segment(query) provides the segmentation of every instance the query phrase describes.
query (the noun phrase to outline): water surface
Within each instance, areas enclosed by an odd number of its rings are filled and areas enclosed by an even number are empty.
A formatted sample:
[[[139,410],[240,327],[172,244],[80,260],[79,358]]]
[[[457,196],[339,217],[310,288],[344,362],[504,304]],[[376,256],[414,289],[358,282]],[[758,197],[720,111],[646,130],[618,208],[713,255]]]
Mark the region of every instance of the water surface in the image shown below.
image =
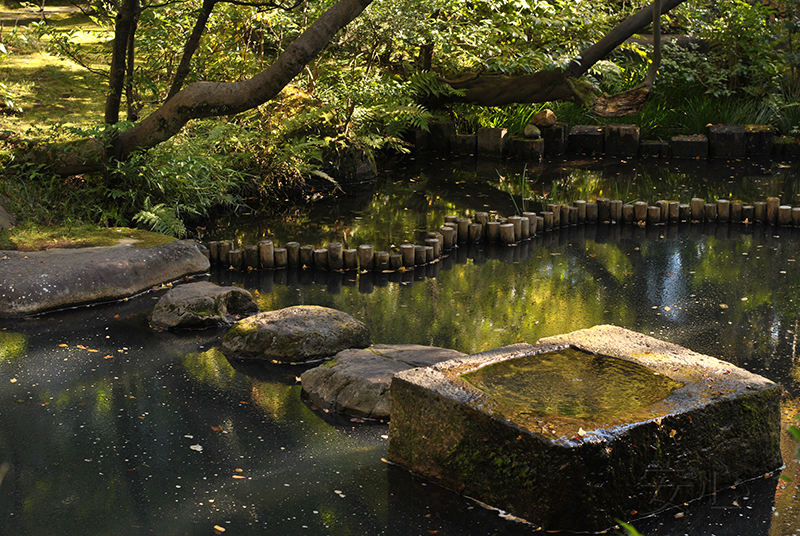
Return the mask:
[[[314,407],[302,399],[297,378],[306,367],[230,362],[216,350],[223,330],[175,333],[150,331],[145,318],[164,289],[122,302],[3,322],[0,328],[0,464],[8,464],[0,488],[0,535],[65,535],[214,534],[214,526],[226,527],[226,534],[380,534],[523,535],[533,530],[382,461],[388,434],[387,424],[355,422]],[[800,331],[800,230],[765,227],[714,225],[645,228],[601,225],[568,228],[511,248],[461,247],[437,265],[400,274],[338,274],[292,271],[237,273],[215,269],[210,280],[251,290],[263,311],[298,304],[327,305],[347,312],[368,324],[376,343],[412,343],[442,346],[470,353],[609,322],[726,360],[780,383],[787,389],[784,425],[800,412],[797,344]],[[786,432],[782,443],[788,482],[774,475],[735,486],[690,505],[671,504],[668,473],[658,480],[648,513],[662,513],[635,523],[643,534],[791,535],[800,533],[800,466],[794,457],[797,446]],[[387,203],[386,217],[414,233],[438,224],[437,218],[468,199],[506,213],[514,208],[494,206],[509,198],[503,190],[482,190],[475,184],[420,201],[431,209],[418,212],[389,204],[394,194],[372,193],[367,205]],[[766,175],[757,180],[766,191],[790,191],[794,180]],[[236,231],[237,241],[266,235],[261,231]],[[404,238],[380,229],[369,231],[394,243]],[[361,219],[338,218],[343,229],[369,216],[361,211]]]

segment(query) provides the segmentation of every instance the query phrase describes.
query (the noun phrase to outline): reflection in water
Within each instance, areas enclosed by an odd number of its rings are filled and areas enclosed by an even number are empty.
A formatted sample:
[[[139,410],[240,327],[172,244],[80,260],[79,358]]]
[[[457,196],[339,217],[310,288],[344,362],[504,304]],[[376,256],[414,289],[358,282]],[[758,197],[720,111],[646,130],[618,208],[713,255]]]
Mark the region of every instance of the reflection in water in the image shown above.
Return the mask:
[[[159,293],[151,293],[123,302],[4,322],[0,336],[0,461],[11,465],[0,486],[0,533],[15,535],[68,535],[211,534],[216,524],[231,534],[530,534],[531,530],[381,461],[385,454],[387,425],[355,423],[310,407],[302,401],[296,379],[306,367],[228,362],[216,349],[223,330],[181,333],[151,332],[145,319]],[[716,225],[646,228],[600,225],[567,228],[513,248],[461,247],[438,264],[403,273],[362,275],[290,270],[244,273],[216,271],[211,280],[255,290],[262,310],[306,303],[335,307],[367,323],[376,342],[432,344],[471,353],[609,322],[730,361],[783,384],[791,396],[785,407],[786,420],[797,414],[798,374],[797,357],[800,231],[793,229]],[[770,476],[635,523],[644,534],[796,534],[800,529],[798,487],[800,472],[788,434],[783,443],[789,483]],[[454,172],[452,188],[416,201],[430,211],[410,216],[401,207],[385,213],[391,224],[420,233],[455,206],[511,212],[507,195]],[[753,177],[730,187],[754,190],[730,195],[749,199],[779,190],[795,195],[794,182]],[[532,180],[550,195],[551,179],[533,169]],[[368,239],[402,240],[379,228]],[[333,233],[358,233],[367,232],[349,223]],[[253,239],[269,235],[264,229],[239,233]],[[658,497],[669,497],[667,474],[658,490]],[[606,168],[596,187],[610,189]],[[671,188],[685,178],[656,181]],[[680,192],[666,192],[662,197],[686,199]],[[628,172],[624,166],[612,172],[622,180]],[[701,177],[690,188],[703,195]],[[319,241],[330,241],[327,223]],[[380,208],[360,218],[378,218]]]

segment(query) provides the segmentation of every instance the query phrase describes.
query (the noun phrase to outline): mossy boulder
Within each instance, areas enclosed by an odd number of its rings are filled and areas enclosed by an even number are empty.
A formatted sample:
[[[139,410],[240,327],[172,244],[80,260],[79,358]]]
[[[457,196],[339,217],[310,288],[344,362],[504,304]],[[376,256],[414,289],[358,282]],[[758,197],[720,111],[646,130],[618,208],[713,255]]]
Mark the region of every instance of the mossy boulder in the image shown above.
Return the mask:
[[[248,291],[237,287],[222,287],[209,282],[197,282],[176,286],[165,294],[157,303],[150,317],[150,326],[160,329],[193,329],[230,324],[245,315],[257,313],[259,308]]]
[[[334,309],[317,306],[296,306],[274,311],[264,312],[239,321],[223,337],[222,350],[228,357],[272,360],[278,362],[292,363],[332,357],[340,351],[350,348],[365,348],[371,344],[371,334],[365,325],[346,313]]]
[[[357,416],[383,420],[390,418],[390,389],[393,376],[400,371],[432,365],[439,362],[465,356],[461,353],[450,349],[410,344],[400,345],[377,345],[364,349],[349,349],[338,352],[331,361],[302,373],[301,378],[303,392],[318,406]]]

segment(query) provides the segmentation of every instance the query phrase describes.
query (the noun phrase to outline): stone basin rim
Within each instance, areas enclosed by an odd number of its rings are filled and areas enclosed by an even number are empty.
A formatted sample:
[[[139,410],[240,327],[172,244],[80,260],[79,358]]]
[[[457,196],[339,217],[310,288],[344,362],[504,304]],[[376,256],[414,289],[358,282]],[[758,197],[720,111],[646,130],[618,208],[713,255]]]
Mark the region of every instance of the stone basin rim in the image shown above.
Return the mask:
[[[652,422],[659,424],[664,420],[693,409],[698,409],[722,400],[733,400],[745,389],[756,390],[781,387],[775,383],[726,361],[687,350],[690,355],[701,360],[701,364],[694,362],[691,366],[677,357],[679,348],[686,355],[687,349],[668,343],[652,349],[651,353],[638,355],[632,352],[609,351],[573,340],[565,340],[558,336],[541,340],[535,344],[520,343],[438,363],[427,368],[431,387],[466,404],[495,419],[500,419],[483,403],[491,401],[491,396],[476,388],[460,377],[464,374],[511,359],[517,359],[570,348],[601,357],[621,360],[640,365],[656,373],[683,384],[659,402],[654,403],[650,407],[659,408],[652,418],[634,420],[617,424],[608,424],[585,430],[586,435],[576,439],[563,436],[550,438],[525,428],[508,419],[501,419],[522,431],[565,446],[573,446],[580,443],[609,441],[633,427]],[[620,329],[615,326],[603,325],[573,333],[579,333]],[[411,376],[421,369],[411,369],[397,374]],[[548,414],[541,414],[547,420]]]

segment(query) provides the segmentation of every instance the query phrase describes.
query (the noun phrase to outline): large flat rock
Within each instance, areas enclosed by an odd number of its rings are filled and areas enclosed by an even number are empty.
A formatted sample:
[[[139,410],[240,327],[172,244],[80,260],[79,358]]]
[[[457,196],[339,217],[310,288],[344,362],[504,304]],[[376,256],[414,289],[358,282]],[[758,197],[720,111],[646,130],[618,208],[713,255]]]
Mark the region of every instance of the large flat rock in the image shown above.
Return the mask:
[[[160,284],[207,271],[210,263],[192,241],[176,241],[167,244],[146,248],[136,248],[126,243],[117,246],[71,249],[55,249],[37,252],[0,251],[0,317],[24,316],[73,306],[119,299],[135,295]]]
[[[614,326],[601,326],[539,341],[536,345],[521,344],[398,373],[391,384],[392,407],[388,459],[460,492],[550,530],[599,531],[615,524],[615,519],[630,519],[681,504],[748,479],[759,477],[781,467],[779,406],[783,388],[769,380],[718,359]],[[556,362],[555,355],[568,356],[542,378],[545,403],[559,389],[582,394],[574,400],[560,401],[562,406],[518,405],[516,392],[492,396],[465,380],[475,381],[475,371],[524,370],[523,364]],[[616,392],[628,382],[625,375],[615,385],[590,385],[594,369],[603,374],[606,367],[640,371],[650,381],[671,385],[663,396],[654,397],[644,388],[629,394],[645,400],[639,409],[622,411],[618,417],[598,419],[594,413],[579,411],[601,392]],[[576,350],[593,364],[582,377],[572,371]]]
[[[451,349],[410,344],[402,345],[375,345],[365,349],[347,349],[336,354],[333,359],[318,367],[308,370],[301,375],[302,389],[313,402],[320,407],[361,417],[383,420],[390,418],[390,393],[392,378],[396,373],[413,368],[428,366],[466,355]]]

